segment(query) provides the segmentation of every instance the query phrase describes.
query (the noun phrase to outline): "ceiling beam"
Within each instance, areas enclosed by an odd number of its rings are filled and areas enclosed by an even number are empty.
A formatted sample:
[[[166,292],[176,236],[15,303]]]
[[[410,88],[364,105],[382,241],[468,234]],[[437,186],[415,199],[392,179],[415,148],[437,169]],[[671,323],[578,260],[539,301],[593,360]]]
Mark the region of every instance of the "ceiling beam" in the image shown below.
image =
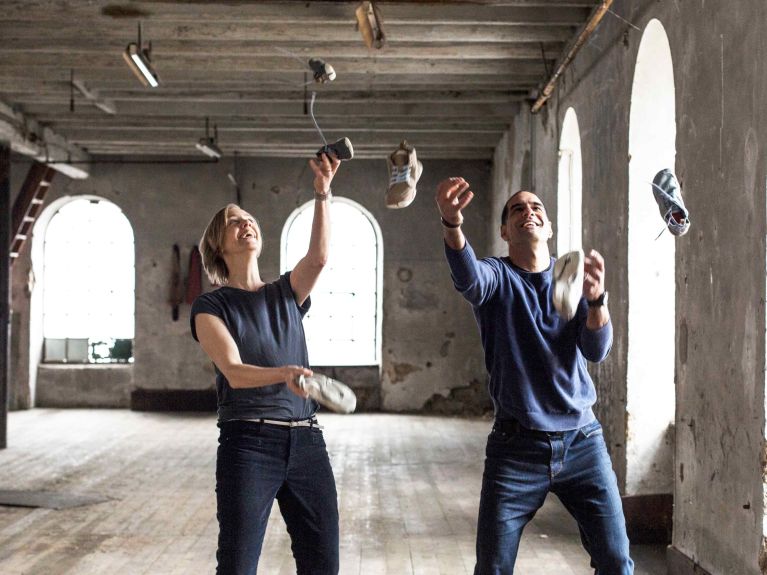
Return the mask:
[[[148,23],[203,21],[237,21],[245,23],[276,23],[290,21],[303,26],[346,20],[353,25],[356,20],[355,11],[359,1],[330,4],[326,2],[300,2],[300,6],[271,2],[236,3],[231,1],[196,3],[192,6],[170,2],[152,3],[131,1],[120,4],[116,2],[109,5],[69,0],[4,0],[0,21],[50,20],[57,21],[72,18],[79,20],[99,18],[109,22],[131,23],[138,19]],[[426,24],[480,24],[504,21],[514,21],[523,24],[536,24],[578,26],[584,22],[593,3],[587,0],[539,2],[442,2],[438,4],[421,2],[379,3],[386,27],[415,22]]]
[[[51,164],[56,170],[74,179],[83,179],[88,177],[89,173],[87,162],[90,156],[79,147],[71,143],[64,137],[15,111],[4,103],[0,102],[0,141],[5,140],[9,142],[12,150],[42,163],[75,161],[77,165],[65,163]]]
[[[211,41],[203,44],[194,40],[160,40],[153,43],[155,52],[165,58],[194,54],[195,57],[216,58],[238,56],[252,59],[263,58],[286,58],[286,51],[296,57],[291,59],[293,69],[300,65],[294,58],[307,60],[312,57],[321,57],[333,64],[339,57],[357,59],[370,58],[371,53],[358,39],[344,44],[326,39],[320,42],[265,42],[257,39],[222,42]],[[375,53],[375,59],[383,61],[395,60],[452,59],[482,60],[541,59],[543,50],[549,59],[554,60],[564,46],[565,42],[546,42],[542,44],[527,42],[488,42],[465,44],[441,41],[437,42],[416,42],[393,45]],[[19,39],[0,45],[0,58],[14,58],[19,55],[36,54],[51,54],[59,56],[63,53],[77,54],[87,57],[119,53],[124,47],[121,43],[107,42],[97,37],[64,40],[55,44],[43,44],[37,39]]]
[[[323,85],[309,84],[307,91],[315,90],[319,93],[349,90],[383,91],[392,90],[435,90],[436,86],[461,89],[474,89],[507,90],[542,83],[545,78],[543,74],[525,75],[507,73],[494,75],[470,73],[466,74],[448,73],[436,78],[432,75],[418,74],[393,74],[385,72],[374,75],[354,71],[343,75],[343,80]],[[291,90],[304,92],[304,72],[298,69],[290,72],[253,71],[236,73],[192,69],[185,71],[165,70],[162,75],[162,86],[154,91],[161,92],[165,90],[176,91],[244,90],[248,91],[267,90]],[[4,69],[0,60],[0,92],[11,91],[36,92],[51,86],[69,88],[71,70],[62,68],[45,68],[45,76],[24,77],[25,69],[20,68]],[[141,86],[124,63],[117,69],[77,69],[76,76],[107,95],[113,90],[130,90],[142,97],[151,91]]]
[[[408,76],[430,76],[434,81],[442,79],[433,77],[446,74],[511,75],[546,77],[547,67],[542,61],[526,60],[437,60],[426,63],[416,60],[381,61],[365,59],[339,59],[333,62],[339,84],[348,73],[376,75],[387,74],[399,76],[402,81]],[[153,66],[163,83],[166,76],[181,78],[192,73],[201,78],[229,77],[259,72],[289,73],[294,70],[297,77],[295,86],[299,87],[303,78],[303,71],[297,67],[297,63],[259,60],[231,57],[219,60],[217,65],[216,59],[195,58],[191,56],[162,60],[153,60]],[[114,74],[132,74],[128,66],[115,64],[123,61],[111,55],[101,55],[91,60],[87,58],[49,56],[37,59],[29,56],[20,56],[13,59],[12,63],[0,62],[0,74],[5,74],[14,70],[26,70],[30,73],[42,77],[58,69],[75,70],[75,74],[93,87],[103,91],[101,87],[82,77],[80,71],[87,68],[91,70],[101,67]]]
[[[317,103],[367,103],[373,105],[392,103],[464,104],[469,105],[480,103],[507,103],[523,99],[527,94],[523,91],[465,90],[445,91],[390,91],[348,90],[344,91],[328,91],[318,92]],[[259,91],[218,91],[212,90],[191,92],[186,90],[163,89],[143,92],[140,95],[142,102],[185,102],[248,103],[303,102],[310,99],[310,91],[306,94],[301,90]],[[55,92],[51,91],[27,95],[24,100],[26,104],[49,104],[60,105],[69,100],[70,91],[68,86]],[[135,101],[138,95],[136,90],[129,91],[109,91],[108,98],[114,102]],[[76,100],[90,101],[76,94]],[[101,91],[105,97],[108,93]]]
[[[417,146],[425,145],[434,146],[460,138],[460,145],[494,146],[504,134],[504,130],[474,130],[468,129],[457,131],[436,128],[432,130],[412,130],[405,126],[383,130],[375,129],[322,129],[327,141],[335,141],[343,137],[348,138],[355,146],[381,144],[387,146],[394,146],[403,139],[407,139]],[[186,149],[187,153],[194,153],[194,146],[204,134],[204,130],[186,131],[145,130],[119,133],[111,132],[104,134],[81,132],[76,133],[79,140],[91,150],[95,150],[104,145],[117,147],[142,146],[177,146]],[[237,150],[249,146],[279,144],[285,146],[294,146],[307,145],[312,148],[321,146],[321,139],[316,131],[307,130],[273,131],[225,132],[219,135],[217,144],[228,150]],[[450,147],[456,146],[455,141]]]
[[[167,156],[172,156],[185,159],[192,158],[204,159],[201,154],[189,146],[169,145],[150,146],[142,145],[127,146],[123,145],[113,146],[101,144],[92,151],[98,156],[96,160],[109,161],[111,155],[129,158]],[[273,144],[253,146],[244,145],[234,150],[223,147],[225,156],[239,155],[243,156],[300,158],[304,159],[313,157],[319,146],[295,145],[277,146]],[[451,158],[492,160],[496,143],[489,147],[443,146],[442,147],[417,145],[419,159],[430,159]],[[362,145],[354,142],[355,159],[384,159],[395,149],[399,140],[378,145]]]
[[[353,116],[365,117],[398,116],[427,119],[431,116],[450,117],[471,117],[477,115],[500,118],[511,118],[515,109],[513,102],[492,102],[467,105],[458,102],[435,105],[427,102],[378,102],[374,109],[369,102],[327,102],[319,99],[315,104],[314,113],[318,121],[330,117],[343,118]],[[170,99],[165,105],[159,106],[156,102],[134,101],[119,101],[120,116],[139,116],[148,118],[158,115],[169,117],[177,116],[220,117],[254,115],[299,116],[305,115],[304,101],[259,103],[243,102],[176,102]],[[37,116],[68,113],[68,109],[60,105],[31,105],[25,105],[25,110],[32,115]]]
[[[253,40],[257,39],[262,42],[326,42],[329,37],[340,43],[351,42],[362,43],[361,37],[352,20],[345,22],[334,21],[315,26],[305,26],[290,22],[260,23],[202,21],[196,20],[183,23],[163,22],[143,24],[144,41],[153,41],[154,52],[160,56],[162,40],[194,40],[212,42]],[[423,25],[416,21],[387,28],[387,45],[418,42],[526,42],[566,42],[572,35],[575,27],[566,26],[522,25],[503,21],[479,24],[448,24]],[[128,43],[137,40],[133,23],[95,21],[90,23],[69,18],[62,21],[36,21],[10,20],[0,23],[0,34],[9,44],[21,39],[38,39],[42,36],[49,42],[81,40],[84,33],[96,35],[103,41],[113,41],[118,54]]]
[[[472,132],[501,134],[508,129],[509,124],[507,120],[495,118],[447,118],[433,117],[426,123],[414,123],[412,118],[401,117],[385,118],[336,118],[323,119],[321,128],[329,133],[339,133],[351,134],[372,130],[379,133],[403,133],[407,132],[420,133],[448,132],[459,134]],[[139,119],[125,119],[115,124],[99,121],[100,117],[88,116],[82,118],[56,122],[54,126],[63,133],[97,133],[103,129],[112,129],[124,132],[141,132],[147,129],[172,133],[185,133],[187,138],[191,132],[201,137],[204,130],[204,123],[201,118],[180,118],[176,121],[158,118],[150,121]],[[215,121],[220,131],[227,133],[244,132],[302,132],[308,129],[314,129],[310,119],[305,116],[300,117],[273,117],[265,119],[252,119],[223,118]]]

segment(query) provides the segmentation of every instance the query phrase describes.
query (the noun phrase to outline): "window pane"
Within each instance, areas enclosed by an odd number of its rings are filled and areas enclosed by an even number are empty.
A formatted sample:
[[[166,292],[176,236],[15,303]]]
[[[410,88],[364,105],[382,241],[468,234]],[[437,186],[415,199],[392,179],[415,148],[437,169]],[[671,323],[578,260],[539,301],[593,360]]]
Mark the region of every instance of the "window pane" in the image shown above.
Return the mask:
[[[303,320],[311,364],[316,365],[371,365],[379,362],[378,320],[377,316],[380,291],[379,280],[379,237],[370,216],[353,202],[338,199],[331,205],[332,233],[330,258],[312,293],[312,308]],[[309,202],[286,224],[283,271],[290,270],[305,255],[308,248],[313,214],[313,202]]]
[[[45,338],[63,338],[101,340],[130,339],[134,338],[134,291],[135,287],[134,238],[130,223],[118,207],[108,202],[77,199],[64,205],[52,218],[46,230],[44,249],[43,290],[43,329]]]

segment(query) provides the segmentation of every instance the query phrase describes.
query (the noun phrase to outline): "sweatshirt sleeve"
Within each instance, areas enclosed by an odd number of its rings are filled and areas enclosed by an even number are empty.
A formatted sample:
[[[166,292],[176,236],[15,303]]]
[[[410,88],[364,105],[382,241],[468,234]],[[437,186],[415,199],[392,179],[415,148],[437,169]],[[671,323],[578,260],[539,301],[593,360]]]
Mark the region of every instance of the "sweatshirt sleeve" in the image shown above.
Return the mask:
[[[499,270],[484,260],[478,260],[472,248],[467,240],[463,249],[459,250],[454,250],[445,243],[445,251],[453,282],[455,287],[472,305],[477,306],[484,304],[493,296],[499,286]]]
[[[594,363],[600,363],[607,357],[611,349],[613,337],[612,323],[610,319],[607,324],[596,330],[592,330],[587,328],[585,317],[580,326],[578,338],[578,346],[585,359]]]

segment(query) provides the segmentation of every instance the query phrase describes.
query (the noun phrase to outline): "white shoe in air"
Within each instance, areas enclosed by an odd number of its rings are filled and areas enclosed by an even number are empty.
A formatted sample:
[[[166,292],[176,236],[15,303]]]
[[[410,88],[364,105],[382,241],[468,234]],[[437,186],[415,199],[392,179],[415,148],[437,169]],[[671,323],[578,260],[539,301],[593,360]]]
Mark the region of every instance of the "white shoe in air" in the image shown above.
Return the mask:
[[[580,249],[563,255],[554,262],[553,277],[554,286],[552,294],[553,304],[560,316],[569,321],[575,316],[583,292],[584,270],[584,253]]]

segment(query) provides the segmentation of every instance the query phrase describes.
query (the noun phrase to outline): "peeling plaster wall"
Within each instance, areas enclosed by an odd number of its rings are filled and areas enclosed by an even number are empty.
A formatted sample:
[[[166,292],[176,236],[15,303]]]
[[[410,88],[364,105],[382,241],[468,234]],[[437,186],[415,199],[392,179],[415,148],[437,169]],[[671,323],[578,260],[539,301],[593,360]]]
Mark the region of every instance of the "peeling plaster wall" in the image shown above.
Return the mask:
[[[765,400],[765,201],[767,125],[767,42],[761,24],[767,22],[767,5],[760,0],[733,3],[636,0],[616,3],[612,9],[643,30],[649,20],[658,17],[668,33],[674,65],[677,117],[677,168],[693,223],[689,235],[676,239],[676,425],[674,474],[673,573],[691,573],[698,568],[715,575],[754,575],[761,572],[758,563],[762,544]],[[628,134],[633,74],[641,33],[609,14],[567,71],[541,116],[531,118],[534,126],[529,148],[508,149],[512,171],[521,169],[531,148],[535,189],[552,213],[556,213],[556,153],[563,114],[570,105],[577,111],[582,140],[584,249],[597,248],[605,255],[615,340],[609,359],[591,370],[600,396],[597,408],[622,489],[626,481],[626,430],[627,286]],[[497,192],[506,194],[506,186],[496,184]],[[524,110],[514,125],[523,125]]]
[[[172,322],[169,301],[172,244],[180,244],[182,269],[185,278],[190,248],[196,243],[214,211],[236,198],[226,173],[233,173],[240,182],[243,206],[258,218],[266,241],[260,263],[263,278],[274,279],[279,273],[280,239],[284,222],[295,208],[312,198],[312,174],[304,159],[228,159],[217,164],[96,164],[89,179],[77,182],[58,175],[46,200],[46,206],[60,197],[90,194],[112,201],[122,209],[134,229],[136,244],[136,313],[135,364],[107,383],[97,396],[90,391],[101,376],[92,371],[75,378],[67,368],[41,370],[40,384],[45,388],[39,399],[50,405],[125,405],[130,389],[207,389],[213,386],[213,369],[189,334],[189,306],[183,303],[179,320]],[[351,198],[371,211],[382,229],[384,258],[383,283],[383,350],[379,389],[364,392],[371,402],[387,410],[406,411],[427,409],[469,412],[484,409],[486,398],[473,392],[479,380],[484,388],[485,375],[481,348],[471,309],[454,289],[444,257],[440,222],[432,194],[438,181],[450,175],[464,175],[480,192],[467,216],[466,231],[480,253],[486,252],[491,163],[482,161],[426,161],[414,203],[406,209],[390,210],[383,205],[388,176],[385,162],[360,160],[345,163],[333,186],[335,195]],[[32,403],[29,392],[29,351],[31,343],[29,331],[30,298],[26,285],[30,262],[29,243],[13,272],[13,311],[22,323],[13,335],[14,373],[12,394],[15,408],[28,408]],[[18,190],[26,174],[26,166],[14,170],[13,189]],[[450,399],[455,391],[467,404]],[[368,368],[363,386],[371,386]]]

